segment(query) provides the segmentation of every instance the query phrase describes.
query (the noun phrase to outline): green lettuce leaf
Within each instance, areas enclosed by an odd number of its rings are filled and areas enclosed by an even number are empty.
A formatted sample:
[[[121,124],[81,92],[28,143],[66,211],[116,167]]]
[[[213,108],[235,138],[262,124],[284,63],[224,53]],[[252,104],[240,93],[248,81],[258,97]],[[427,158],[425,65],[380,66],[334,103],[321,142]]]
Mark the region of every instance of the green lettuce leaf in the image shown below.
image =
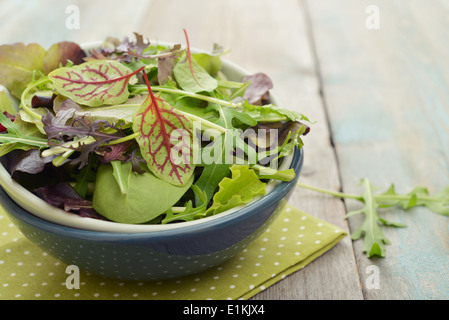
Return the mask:
[[[20,98],[23,91],[27,86],[29,82],[33,79],[35,71],[43,71],[43,60],[46,54],[46,50],[38,44],[30,44],[26,45],[22,43],[17,43],[13,44],[0,46],[0,84],[4,85],[14,97]]]
[[[261,182],[254,170],[244,165],[232,165],[230,169],[232,176],[231,178],[224,178],[219,184],[219,190],[214,196],[212,205],[207,211],[207,215],[214,215],[219,213],[236,207],[240,205],[248,203],[253,200],[257,196],[261,196],[266,194],[266,183]]]
[[[10,114],[10,115],[14,115],[18,112],[17,111],[15,107],[14,102],[9,94],[9,93],[5,87],[1,86],[0,87],[0,112],[6,112]]]

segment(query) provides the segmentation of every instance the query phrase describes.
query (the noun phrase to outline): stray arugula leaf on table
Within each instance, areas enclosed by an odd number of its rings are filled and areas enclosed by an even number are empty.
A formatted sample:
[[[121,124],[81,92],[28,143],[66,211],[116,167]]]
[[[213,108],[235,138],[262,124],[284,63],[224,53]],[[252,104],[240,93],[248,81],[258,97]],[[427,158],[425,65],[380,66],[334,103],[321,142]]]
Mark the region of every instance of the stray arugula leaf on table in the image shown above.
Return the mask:
[[[427,188],[419,186],[415,188],[407,194],[400,194],[396,193],[393,183],[384,193],[378,194],[374,194],[373,187],[369,179],[364,178],[361,182],[364,188],[364,192],[360,195],[343,193],[324,189],[300,183],[296,183],[299,187],[330,195],[344,199],[352,199],[357,200],[363,203],[363,207],[358,210],[350,211],[345,218],[347,219],[355,215],[363,214],[364,218],[362,224],[351,235],[351,239],[356,240],[363,238],[363,245],[362,250],[369,258],[374,256],[385,257],[386,253],[385,245],[392,244],[382,232],[382,226],[402,228],[407,226],[403,224],[389,221],[381,217],[380,208],[384,208],[398,206],[405,210],[418,206],[422,206],[426,207],[433,212],[445,216],[449,216],[449,185],[436,195],[430,195]]]

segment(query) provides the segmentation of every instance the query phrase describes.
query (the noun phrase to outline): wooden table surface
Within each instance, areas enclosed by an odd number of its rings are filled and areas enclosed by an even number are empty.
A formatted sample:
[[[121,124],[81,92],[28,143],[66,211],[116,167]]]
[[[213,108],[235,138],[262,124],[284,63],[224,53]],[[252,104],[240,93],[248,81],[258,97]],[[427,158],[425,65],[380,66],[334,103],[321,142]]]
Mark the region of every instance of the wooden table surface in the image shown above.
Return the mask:
[[[369,178],[374,185],[384,190],[393,182],[398,192],[408,193],[416,185],[426,186],[432,194],[438,192],[449,184],[449,1],[397,0],[242,0],[30,0],[26,1],[0,0],[0,43],[37,42],[45,47],[62,40],[75,41],[80,43],[104,39],[109,36],[120,38],[138,32],[149,38],[184,43],[183,27],[189,32],[191,46],[209,50],[215,42],[232,51],[225,57],[253,72],[264,72],[273,79],[275,93],[286,107],[302,112],[316,122],[305,140],[305,161],[300,182],[320,187],[352,193],[361,193],[359,182],[361,178]],[[362,241],[352,241],[348,236],[331,250],[304,268],[257,295],[252,299],[449,299],[449,219],[419,207],[406,212],[394,207],[386,212],[387,219],[406,223],[407,229],[387,228],[384,233],[391,241],[385,258],[367,258],[362,252]],[[354,200],[346,201],[297,188],[290,203],[302,210],[351,232],[362,222],[357,218],[343,219],[347,212],[358,208]],[[370,280],[373,270],[378,270],[378,286],[372,286]]]

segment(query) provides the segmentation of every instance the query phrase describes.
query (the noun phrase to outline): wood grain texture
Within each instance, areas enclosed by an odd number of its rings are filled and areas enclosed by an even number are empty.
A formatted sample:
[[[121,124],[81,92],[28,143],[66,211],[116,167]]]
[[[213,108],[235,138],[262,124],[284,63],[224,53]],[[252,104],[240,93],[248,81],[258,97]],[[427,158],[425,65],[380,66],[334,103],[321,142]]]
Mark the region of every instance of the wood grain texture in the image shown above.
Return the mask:
[[[448,51],[443,39],[448,39],[447,3],[441,2],[403,1],[333,1],[320,0],[308,2],[326,104],[339,163],[344,192],[361,192],[358,186],[359,180],[365,177],[371,179],[374,185],[385,189],[394,182],[399,192],[409,192],[415,185],[426,185],[433,194],[449,184],[449,130]],[[387,259],[367,259],[361,252],[361,241],[354,242],[365,298],[370,299],[447,299],[449,295],[449,219],[420,208],[405,213],[397,209],[391,209],[385,212],[385,218],[407,224],[407,229],[387,229],[385,233],[392,243],[387,249]],[[364,27],[367,16],[365,9],[370,5],[376,5],[380,11],[380,30],[371,30]],[[369,275],[366,271],[369,265],[378,266],[380,274],[380,289],[370,289],[365,285]],[[360,225],[360,219],[351,219],[350,224],[352,231]],[[347,202],[348,211],[358,207],[356,202]]]
[[[213,41],[232,51],[225,57],[245,67],[249,72],[264,72],[272,78],[275,86],[273,91],[280,99],[285,107],[304,113],[318,123],[311,129],[313,133],[305,138],[305,162],[301,178],[305,182],[317,184],[334,189],[340,187],[338,169],[329,134],[326,117],[323,107],[316,73],[314,56],[310,45],[309,32],[304,14],[302,3],[294,0],[283,0],[281,7],[278,2],[265,0],[237,1],[190,1],[187,7],[182,1],[170,0],[168,1],[153,1],[140,32],[144,34],[156,35],[161,39],[174,39],[184,44],[182,28],[186,28],[189,32],[191,45],[204,49],[211,48]],[[259,294],[253,299],[362,299],[362,293],[352,248],[351,240],[347,237],[334,248],[312,264]],[[298,189],[290,200],[293,205],[307,212],[348,230],[348,226],[344,220],[345,208],[340,200],[325,197]],[[173,16],[182,17],[170,21],[170,28],[166,28],[165,21]]]
[[[151,4],[151,0],[128,0],[124,6],[123,1],[115,0],[44,0],[6,1],[0,2],[0,19],[2,28],[0,34],[0,44],[17,42],[32,43],[39,43],[45,48],[59,41],[74,41],[80,43],[102,40],[109,36],[121,38],[125,36],[132,37],[134,32],[142,22],[147,7]],[[70,19],[74,12],[66,9],[70,6],[74,6],[79,9],[79,29],[71,29]]]

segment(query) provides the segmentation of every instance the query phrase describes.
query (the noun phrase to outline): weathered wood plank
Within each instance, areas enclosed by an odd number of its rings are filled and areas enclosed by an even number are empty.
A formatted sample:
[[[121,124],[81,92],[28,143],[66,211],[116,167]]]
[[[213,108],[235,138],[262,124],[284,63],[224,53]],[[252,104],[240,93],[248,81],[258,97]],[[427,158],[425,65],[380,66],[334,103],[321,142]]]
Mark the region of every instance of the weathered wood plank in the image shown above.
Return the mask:
[[[369,177],[375,186],[386,188],[394,182],[399,192],[408,192],[416,185],[426,185],[433,194],[449,184],[449,129],[448,52],[445,43],[448,38],[447,2],[401,1],[356,1],[352,0],[332,1],[318,0],[308,2],[323,84],[324,96],[330,118],[331,128],[340,166],[344,192],[359,192],[358,182],[360,178]],[[447,299],[449,295],[449,219],[420,208],[405,213],[395,208],[385,213],[385,218],[407,224],[408,229],[387,229],[384,234],[393,242],[387,249],[387,257],[383,259],[367,259],[361,252],[361,240],[354,244],[363,285],[371,274],[364,271],[371,265],[379,267],[380,289],[363,288],[366,299]],[[365,10],[370,4],[378,7],[380,15],[380,29],[367,29],[365,23],[369,17]],[[351,219],[351,230],[359,227],[360,219]],[[347,202],[348,211],[357,208],[356,202]]]
[[[315,63],[310,45],[301,2],[284,0],[281,6],[275,1],[189,1],[188,6],[181,1],[171,0],[167,1],[154,1],[148,12],[148,17],[139,31],[151,37],[156,36],[160,39],[168,39],[184,43],[182,28],[186,28],[189,32],[191,45],[208,50],[214,41],[232,51],[225,57],[241,65],[251,72],[264,72],[270,76],[274,83],[274,91],[285,106],[304,113],[317,122],[310,135],[305,138],[305,150],[306,157],[302,177],[303,182],[325,186],[329,188],[339,188],[338,169],[330,139],[315,70]],[[306,268],[288,277],[276,285],[257,295],[254,299],[361,299],[362,295],[350,239],[346,238],[336,247]],[[346,229],[348,228],[343,218],[345,210],[341,201],[297,189],[290,203],[301,209]]]
[[[143,14],[146,12],[146,8],[151,4],[151,0],[132,0],[124,2],[117,0],[99,0],[95,1],[85,0],[32,0],[28,1],[3,1],[0,5],[0,18],[2,29],[0,36],[0,44],[19,42],[29,43],[36,42],[46,48],[59,41],[74,41],[80,43],[102,40],[109,36],[114,36],[120,38],[127,36],[133,37],[133,33],[144,18]],[[79,24],[73,21],[79,17]]]

